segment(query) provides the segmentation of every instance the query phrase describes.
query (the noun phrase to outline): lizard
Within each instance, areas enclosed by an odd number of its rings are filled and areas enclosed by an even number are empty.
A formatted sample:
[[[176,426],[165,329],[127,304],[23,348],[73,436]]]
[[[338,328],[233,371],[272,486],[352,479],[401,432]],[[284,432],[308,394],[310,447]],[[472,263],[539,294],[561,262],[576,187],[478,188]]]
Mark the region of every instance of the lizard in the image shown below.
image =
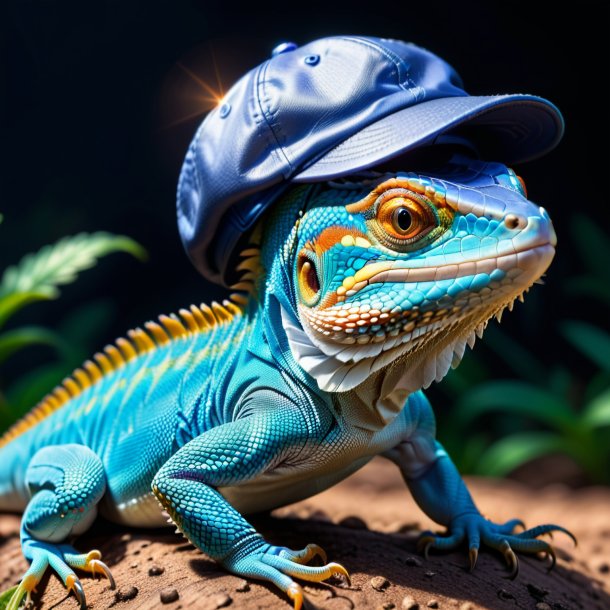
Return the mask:
[[[369,171],[332,181],[292,186],[258,226],[238,261],[241,277],[230,300],[184,309],[134,330],[88,360],[0,439],[0,510],[23,511],[20,545],[30,564],[7,607],[16,610],[50,567],[85,608],[85,592],[75,570],[106,575],[114,587],[113,576],[97,550],[81,554],[65,541],[88,528],[99,512],[109,519],[133,527],[166,525],[167,517],[190,542],[236,575],[273,582],[300,609],[305,599],[297,579],[317,582],[348,571],[313,543],[298,551],[268,543],[247,520],[246,515],[306,498],[342,480],[379,454],[395,462],[416,502],[431,519],[448,529],[446,535],[422,533],[421,548],[447,550],[466,544],[473,570],[481,543],[502,552],[514,577],[518,570],[517,552],[548,554],[554,562],[553,548],[538,536],[557,530],[572,535],[559,525],[548,524],[517,532],[518,519],[499,525],[482,517],[451,459],[436,438],[434,413],[422,390],[454,368],[494,315],[498,318],[543,275],[555,254],[556,236],[547,211],[528,200],[523,181],[506,165],[458,156],[437,172]],[[309,565],[316,556],[325,565]]]

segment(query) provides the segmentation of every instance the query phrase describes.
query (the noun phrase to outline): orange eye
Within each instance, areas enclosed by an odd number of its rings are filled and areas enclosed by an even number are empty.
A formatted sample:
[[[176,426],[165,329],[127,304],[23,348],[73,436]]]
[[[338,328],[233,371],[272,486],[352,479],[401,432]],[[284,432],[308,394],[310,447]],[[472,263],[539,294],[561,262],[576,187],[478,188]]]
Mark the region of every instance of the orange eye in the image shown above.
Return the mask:
[[[401,196],[395,196],[385,201],[378,207],[377,220],[386,233],[391,237],[403,240],[413,240],[422,237],[438,225],[435,215],[428,206],[417,200]]]

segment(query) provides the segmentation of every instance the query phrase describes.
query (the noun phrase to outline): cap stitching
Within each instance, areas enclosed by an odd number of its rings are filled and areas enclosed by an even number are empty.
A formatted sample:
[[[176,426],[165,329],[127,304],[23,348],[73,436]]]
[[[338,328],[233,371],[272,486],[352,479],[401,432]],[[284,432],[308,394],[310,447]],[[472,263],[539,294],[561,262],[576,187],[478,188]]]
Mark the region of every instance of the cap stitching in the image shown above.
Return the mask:
[[[265,88],[266,78],[266,72],[270,64],[269,59],[260,66],[256,76],[256,99],[259,105],[262,115],[274,141],[275,141],[276,147],[273,146],[273,142],[266,138],[270,151],[276,158],[281,167],[284,165],[282,158],[288,166],[288,172],[281,171],[285,179],[289,178],[294,171],[293,166],[284,149],[274,129],[273,116],[270,108],[263,105],[263,99],[267,100],[267,93]]]
[[[410,90],[414,88],[419,89],[412,80],[409,75],[409,68],[405,62],[400,57],[390,50],[367,38],[362,37],[345,36],[344,39],[352,41],[377,50],[396,66],[398,70],[398,83],[401,88]],[[400,81],[400,73],[404,72],[404,79]]]

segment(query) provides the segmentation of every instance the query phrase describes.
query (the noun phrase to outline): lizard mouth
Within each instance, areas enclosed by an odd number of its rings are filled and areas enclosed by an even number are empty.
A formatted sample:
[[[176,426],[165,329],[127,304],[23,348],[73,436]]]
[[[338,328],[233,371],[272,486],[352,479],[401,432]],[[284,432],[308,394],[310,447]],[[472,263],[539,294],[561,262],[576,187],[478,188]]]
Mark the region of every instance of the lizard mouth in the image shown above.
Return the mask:
[[[549,265],[554,255],[554,247],[548,243],[504,255],[433,268],[396,268],[387,263],[373,263],[364,267],[361,271],[371,268],[353,287],[354,292],[348,302],[339,302],[330,307],[317,309],[306,307],[300,307],[301,317],[323,344],[334,343],[345,345],[389,344],[388,340],[401,336],[407,340],[425,335],[429,331],[459,319],[475,308],[506,301],[511,293],[514,299],[541,276]],[[406,296],[404,308],[399,305],[385,306],[375,294],[375,284],[396,285],[396,291],[401,291],[402,285],[414,283],[418,293],[425,293],[426,289],[433,289],[439,283],[453,280],[453,284],[440,298],[415,305]]]

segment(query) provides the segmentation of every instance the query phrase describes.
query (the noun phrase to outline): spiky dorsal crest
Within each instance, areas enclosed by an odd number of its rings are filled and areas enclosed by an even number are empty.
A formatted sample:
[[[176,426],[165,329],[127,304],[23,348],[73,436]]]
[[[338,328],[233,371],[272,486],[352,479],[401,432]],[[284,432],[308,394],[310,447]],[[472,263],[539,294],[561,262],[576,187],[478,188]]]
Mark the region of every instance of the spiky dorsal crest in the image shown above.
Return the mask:
[[[247,298],[240,294],[232,294],[229,300],[224,300],[222,304],[213,301],[210,306],[203,304],[199,306],[191,305],[189,309],[180,309],[178,314],[160,315],[157,322],[151,321],[144,324],[145,330],[139,327],[128,331],[127,338],[118,338],[114,344],[107,345],[102,352],[97,353],[78,368],[27,414],[10,428],[0,439],[0,447],[4,446],[48,416],[107,375],[126,365],[126,363],[140,355],[156,349],[173,341],[189,337],[195,334],[208,331],[215,326],[231,322],[234,317],[243,313],[243,307],[247,302]]]

